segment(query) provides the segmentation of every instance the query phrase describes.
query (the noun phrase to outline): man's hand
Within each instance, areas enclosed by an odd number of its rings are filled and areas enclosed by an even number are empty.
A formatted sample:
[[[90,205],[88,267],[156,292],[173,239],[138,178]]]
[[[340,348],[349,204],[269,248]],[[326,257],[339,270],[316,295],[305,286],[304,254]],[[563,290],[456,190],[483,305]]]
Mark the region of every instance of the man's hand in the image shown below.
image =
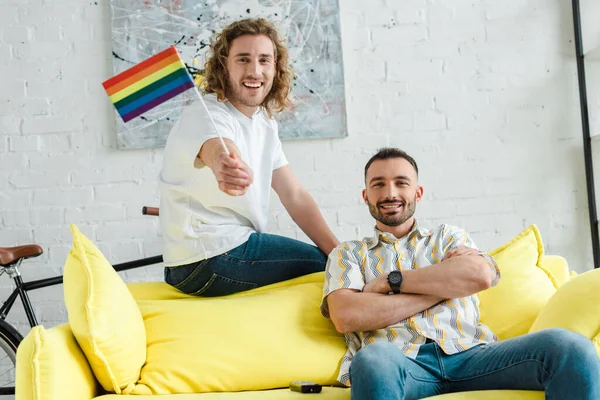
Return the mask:
[[[362,291],[365,293],[375,293],[388,294],[391,290],[387,279],[388,275],[387,273],[379,276],[375,279],[368,283],[364,286]]]
[[[225,193],[232,196],[241,196],[245,194],[248,188],[253,183],[253,172],[247,164],[241,160],[239,156],[232,152],[229,156],[225,152],[221,152],[215,155],[212,165],[212,170],[217,180],[219,189]]]
[[[451,258],[459,256],[475,256],[480,254],[479,250],[471,248],[465,247],[459,247],[450,250],[446,252],[442,261],[445,261]]]

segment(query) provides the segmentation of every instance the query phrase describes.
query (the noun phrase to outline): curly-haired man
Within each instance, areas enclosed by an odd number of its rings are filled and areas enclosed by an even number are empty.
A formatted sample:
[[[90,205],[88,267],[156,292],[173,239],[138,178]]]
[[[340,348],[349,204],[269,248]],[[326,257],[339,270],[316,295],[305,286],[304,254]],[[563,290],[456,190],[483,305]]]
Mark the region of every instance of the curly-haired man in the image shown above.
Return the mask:
[[[188,106],[168,136],[159,182],[161,194],[160,213],[164,242],[165,281],[185,293],[203,296],[221,296],[324,270],[328,253],[339,243],[327,225],[314,200],[298,181],[289,168],[278,137],[278,126],[271,116],[289,106],[293,72],[289,64],[288,53],[273,25],[264,19],[247,19],[232,23],[216,36],[211,45],[211,54],[205,65],[203,105],[200,100]],[[275,190],[285,208],[295,222],[318,247],[281,236],[266,234],[271,186]],[[219,137],[223,138],[228,150],[224,148]]]

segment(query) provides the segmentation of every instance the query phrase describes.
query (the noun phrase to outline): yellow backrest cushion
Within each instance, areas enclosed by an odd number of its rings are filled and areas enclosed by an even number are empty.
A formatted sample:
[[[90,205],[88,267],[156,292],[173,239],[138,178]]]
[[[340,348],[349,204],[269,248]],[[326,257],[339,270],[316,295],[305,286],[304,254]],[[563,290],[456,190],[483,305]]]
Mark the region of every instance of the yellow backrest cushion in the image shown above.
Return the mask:
[[[70,324],[74,335],[87,358],[96,377],[106,391],[129,394],[140,375],[140,371],[146,359],[146,332],[143,319],[137,304],[121,278],[91,241],[80,232],[75,225],[71,225],[73,237],[73,247],[68,256],[64,270],[64,295]]]
[[[548,328],[564,328],[581,334],[591,339],[596,347],[597,351],[600,357],[600,268],[576,276],[566,283],[553,295],[542,309],[531,327],[530,332],[534,332]]]
[[[16,380],[16,394],[18,400],[72,400],[91,399],[95,397],[97,384],[89,365],[74,337],[68,324],[64,324],[46,331],[43,326],[37,326],[32,329],[20,344],[17,351]]]
[[[259,390],[288,386],[291,381],[298,380],[314,381],[324,385],[335,384],[340,361],[346,349],[344,337],[336,331],[331,322],[320,314],[319,310],[322,288],[322,278],[320,282],[308,283],[217,298],[195,298],[168,300],[138,300],[145,321],[148,341],[147,360],[133,394],[199,393],[221,391]]]
[[[489,326],[499,339],[503,340],[527,333],[541,309],[556,291],[558,285],[551,273],[540,264],[544,254],[544,249],[540,233],[535,225],[531,225],[506,244],[489,253],[497,262],[501,272],[501,279],[499,284],[495,287],[479,293],[481,318],[481,322]]]

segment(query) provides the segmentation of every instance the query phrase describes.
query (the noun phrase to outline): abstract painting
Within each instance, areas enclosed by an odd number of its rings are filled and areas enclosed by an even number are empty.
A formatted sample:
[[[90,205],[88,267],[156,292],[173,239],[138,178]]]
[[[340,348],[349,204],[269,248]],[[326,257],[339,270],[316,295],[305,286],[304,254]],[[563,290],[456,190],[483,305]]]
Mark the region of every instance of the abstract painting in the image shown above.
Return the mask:
[[[290,62],[296,73],[292,93],[294,107],[275,116],[279,123],[279,133],[282,140],[290,139],[338,138],[347,136],[343,64],[338,0],[111,0],[113,68],[114,75],[173,45],[176,47],[190,73],[195,77],[201,77],[212,37],[230,23],[238,19],[262,17],[272,21],[286,40],[290,55]],[[197,98],[195,91],[188,91],[126,124],[117,116],[117,146],[122,149],[163,147],[169,132],[178,119],[183,108]]]

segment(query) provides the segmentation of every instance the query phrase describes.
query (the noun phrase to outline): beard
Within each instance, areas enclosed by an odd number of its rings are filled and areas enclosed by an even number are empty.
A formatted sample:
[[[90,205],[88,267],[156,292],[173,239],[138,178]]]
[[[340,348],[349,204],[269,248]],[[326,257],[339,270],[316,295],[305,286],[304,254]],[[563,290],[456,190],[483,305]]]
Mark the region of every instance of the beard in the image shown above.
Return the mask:
[[[266,80],[256,79],[252,77],[247,77],[244,79],[248,80],[263,81],[263,85],[260,92],[253,96],[248,93],[244,93],[244,87],[242,83],[233,82],[231,78],[228,76],[225,86],[225,94],[228,100],[232,100],[249,107],[256,107],[261,106],[268,95],[272,89],[273,81],[266,82]]]
[[[378,221],[387,226],[398,226],[403,224],[410,219],[414,215],[416,208],[416,194],[415,198],[407,203],[400,201],[402,205],[403,209],[403,213],[398,213],[391,215],[387,215],[380,212],[380,207],[383,205],[393,203],[398,203],[398,201],[383,200],[373,205],[367,198],[367,202],[371,215]]]

